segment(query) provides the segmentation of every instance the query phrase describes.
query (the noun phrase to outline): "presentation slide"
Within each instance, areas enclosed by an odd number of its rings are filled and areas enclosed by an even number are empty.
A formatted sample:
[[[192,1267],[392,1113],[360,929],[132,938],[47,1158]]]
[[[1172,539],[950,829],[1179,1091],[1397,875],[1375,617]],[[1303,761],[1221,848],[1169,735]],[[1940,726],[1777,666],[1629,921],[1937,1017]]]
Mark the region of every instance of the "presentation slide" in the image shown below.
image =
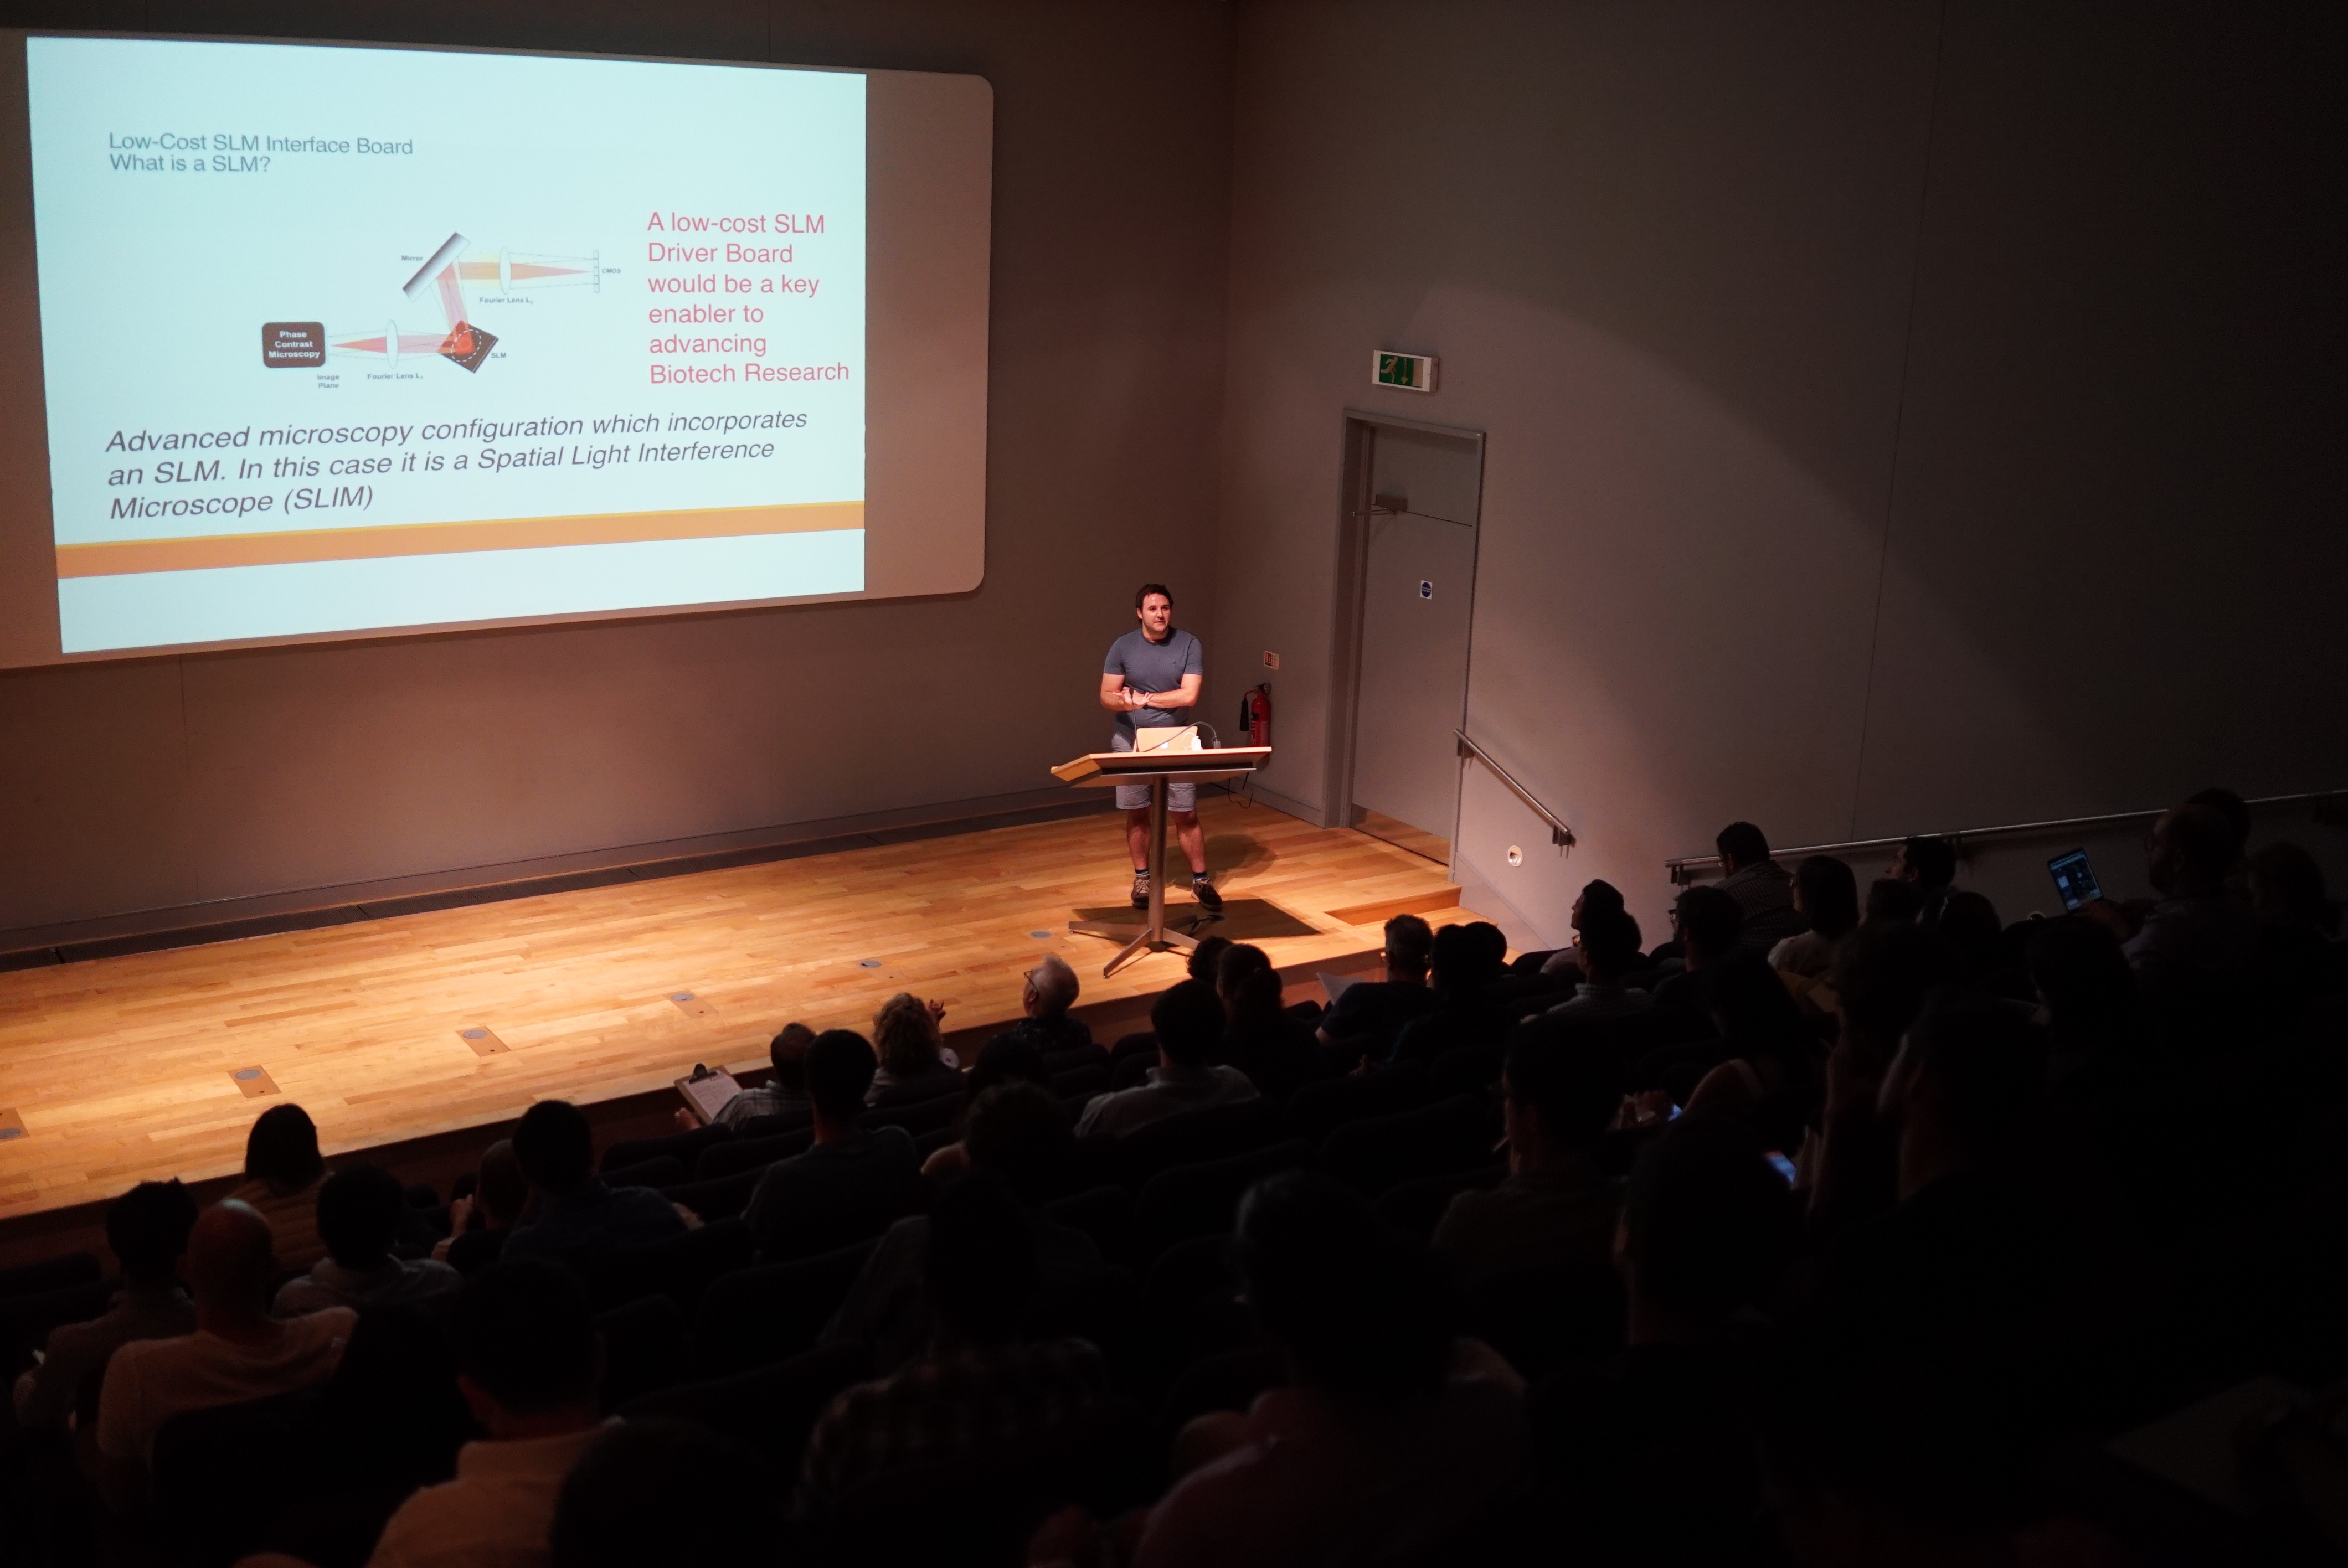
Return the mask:
[[[59,652],[81,653],[860,593],[867,588],[867,77],[840,72],[407,49],[32,36],[24,45]]]

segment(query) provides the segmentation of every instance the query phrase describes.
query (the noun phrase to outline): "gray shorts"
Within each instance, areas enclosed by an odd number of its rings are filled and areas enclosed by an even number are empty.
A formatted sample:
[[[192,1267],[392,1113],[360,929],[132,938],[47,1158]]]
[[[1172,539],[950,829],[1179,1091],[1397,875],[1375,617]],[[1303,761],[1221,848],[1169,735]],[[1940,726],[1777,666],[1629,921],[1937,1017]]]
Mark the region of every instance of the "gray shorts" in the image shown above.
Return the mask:
[[[1147,810],[1150,804],[1151,787],[1148,784],[1117,784],[1115,789],[1117,808],[1126,811]],[[1195,783],[1169,781],[1169,812],[1191,812],[1196,810],[1198,787]],[[1131,752],[1134,748],[1134,739],[1121,729],[1113,732],[1111,749],[1117,752]]]

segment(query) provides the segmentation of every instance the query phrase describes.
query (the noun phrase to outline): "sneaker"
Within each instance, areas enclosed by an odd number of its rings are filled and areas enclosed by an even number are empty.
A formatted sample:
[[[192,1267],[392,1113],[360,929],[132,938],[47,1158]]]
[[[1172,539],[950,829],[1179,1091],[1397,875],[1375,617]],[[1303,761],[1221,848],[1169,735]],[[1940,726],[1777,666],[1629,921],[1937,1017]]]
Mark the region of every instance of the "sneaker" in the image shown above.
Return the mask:
[[[1150,881],[1147,871],[1135,874],[1131,893],[1131,903],[1135,908],[1147,908],[1149,903]]]
[[[1203,907],[1211,912],[1220,912],[1223,906],[1222,897],[1204,873],[1192,876],[1191,891],[1196,901]]]

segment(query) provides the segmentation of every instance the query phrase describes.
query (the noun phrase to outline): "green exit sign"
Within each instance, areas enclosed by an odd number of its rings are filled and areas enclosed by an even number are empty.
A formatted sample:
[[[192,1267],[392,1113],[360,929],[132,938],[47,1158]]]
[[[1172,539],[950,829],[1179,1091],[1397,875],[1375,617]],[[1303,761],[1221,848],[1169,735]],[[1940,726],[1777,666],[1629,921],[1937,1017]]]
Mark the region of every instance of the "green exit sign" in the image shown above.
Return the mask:
[[[1431,394],[1435,390],[1437,361],[1433,356],[1379,351],[1374,354],[1374,384]]]

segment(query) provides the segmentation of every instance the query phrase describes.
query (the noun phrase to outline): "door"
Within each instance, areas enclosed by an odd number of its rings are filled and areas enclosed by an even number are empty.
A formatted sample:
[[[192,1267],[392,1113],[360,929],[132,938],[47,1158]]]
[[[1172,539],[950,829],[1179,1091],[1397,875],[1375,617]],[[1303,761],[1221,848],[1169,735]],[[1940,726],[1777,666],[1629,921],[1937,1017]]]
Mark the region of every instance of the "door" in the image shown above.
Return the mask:
[[[1478,438],[1375,424],[1369,428],[1368,506],[1363,509],[1362,597],[1352,792],[1354,824],[1365,830],[1447,864],[1455,823],[1459,772],[1453,730],[1464,722],[1482,459]]]

